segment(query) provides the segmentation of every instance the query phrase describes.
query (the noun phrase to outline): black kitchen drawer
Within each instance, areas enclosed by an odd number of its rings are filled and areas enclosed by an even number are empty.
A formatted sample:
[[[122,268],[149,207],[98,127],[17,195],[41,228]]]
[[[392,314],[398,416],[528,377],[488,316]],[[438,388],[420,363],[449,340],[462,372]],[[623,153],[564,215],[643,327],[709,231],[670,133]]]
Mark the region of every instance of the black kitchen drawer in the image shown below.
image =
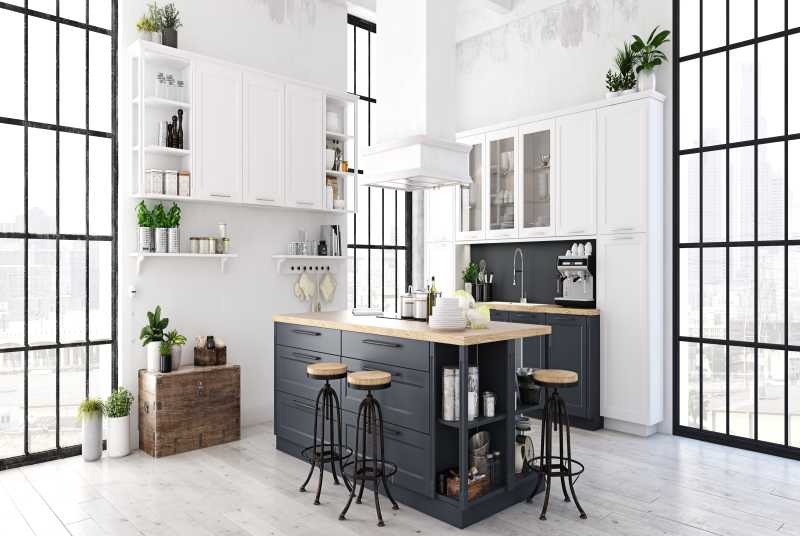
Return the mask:
[[[424,434],[398,427],[388,423],[384,420],[384,448],[385,460],[397,464],[398,470],[396,474],[388,480],[390,486],[399,486],[424,495],[433,498],[434,488],[432,453],[430,437]],[[356,437],[356,414],[347,411],[344,418],[346,433],[345,443],[351,448],[355,449]],[[372,435],[367,433],[367,455],[372,456]]]
[[[303,448],[309,446],[313,443],[314,421],[315,409],[313,400],[309,400],[302,397],[276,391],[275,396],[276,401],[274,427],[276,436],[289,441]]]
[[[307,365],[316,363],[331,362],[339,363],[339,356],[284,346],[276,345],[275,350],[275,389],[287,393],[310,399],[315,400],[319,391],[324,386],[324,381],[308,378],[306,372]],[[341,393],[341,380],[333,380],[330,385],[336,390],[337,394]]]
[[[347,365],[350,372],[362,370],[382,370],[392,374],[392,385],[387,389],[373,391],[373,395],[380,404],[385,422],[397,425],[424,433],[429,433],[430,425],[430,393],[428,373],[389,365],[382,363],[376,363],[343,357],[341,362]],[[367,392],[363,390],[352,389],[344,382],[343,387],[342,405],[345,409],[356,413],[360,404]]]
[[[509,322],[509,312],[500,310],[490,309],[490,319],[493,321],[498,321]]]
[[[544,347],[546,337],[539,337],[531,337],[523,339],[523,357],[522,362],[524,367],[539,368],[546,368]],[[543,325],[548,325],[546,314],[540,313],[512,312],[510,315],[510,322]]]
[[[341,345],[341,331],[293,324],[275,323],[276,337],[276,343],[279,345],[321,352],[336,355],[340,355]]]
[[[430,346],[428,342],[375,335],[342,331],[342,356],[369,361],[425,371],[429,370],[429,360]]]

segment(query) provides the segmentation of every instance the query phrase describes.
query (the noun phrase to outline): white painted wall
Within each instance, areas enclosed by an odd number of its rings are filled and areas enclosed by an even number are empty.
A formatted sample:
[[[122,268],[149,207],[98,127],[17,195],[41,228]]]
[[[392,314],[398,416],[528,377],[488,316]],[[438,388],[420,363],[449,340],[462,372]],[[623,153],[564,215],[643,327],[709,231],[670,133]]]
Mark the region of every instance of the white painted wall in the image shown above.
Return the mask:
[[[647,34],[657,25],[672,30],[671,2],[656,0],[516,0],[511,11],[504,14],[491,9],[485,0],[465,0],[458,13],[457,34],[460,38],[457,48],[457,126],[460,131],[560,109],[605,98],[604,75],[613,64],[614,50],[634,33]],[[672,324],[672,228],[670,224],[672,211],[672,67],[670,63],[658,70],[657,89],[666,95],[664,142],[664,212],[666,216],[664,234],[664,304],[664,358],[664,419],[659,431],[671,433],[672,426]],[[671,59],[671,45],[665,49]]]
[[[283,210],[183,204],[182,243],[188,248],[188,235],[216,234],[216,222],[227,222],[232,240],[232,250],[240,257],[229,262],[225,274],[221,276],[218,262],[180,259],[154,260],[144,263],[141,275],[136,275],[135,260],[128,255],[136,249],[134,203],[130,196],[130,111],[128,90],[131,86],[125,49],[136,37],[134,24],[145,8],[146,0],[126,0],[120,3],[120,87],[119,308],[120,384],[137,392],[137,370],[145,366],[144,354],[137,336],[146,319],[145,312],[160,303],[172,326],[191,339],[199,335],[211,334],[224,338],[228,346],[228,361],[242,366],[242,424],[271,420],[273,413],[273,327],[271,318],[274,313],[307,310],[308,304],[297,302],[291,290],[292,277],[278,275],[271,255],[286,252],[286,242],[297,239],[298,228],[305,228],[310,234],[318,234],[320,224],[346,223],[345,216]],[[182,48],[340,90],[346,90],[346,8],[343,2],[308,0],[175,0],[185,25],[179,31],[179,44]],[[332,308],[346,307],[345,265],[337,277],[338,288]],[[184,362],[192,362],[191,348],[184,348]],[[137,294],[132,300],[127,290],[134,284]]]

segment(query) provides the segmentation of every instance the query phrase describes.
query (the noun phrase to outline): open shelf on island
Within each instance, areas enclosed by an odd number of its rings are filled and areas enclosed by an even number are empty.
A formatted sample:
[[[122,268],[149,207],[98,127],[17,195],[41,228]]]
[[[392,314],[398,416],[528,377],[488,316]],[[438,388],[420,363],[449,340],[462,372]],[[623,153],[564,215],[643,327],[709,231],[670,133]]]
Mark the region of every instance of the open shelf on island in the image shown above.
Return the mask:
[[[492,417],[480,417],[467,422],[467,429],[472,429],[477,428],[497,422],[505,420],[506,416],[505,414],[497,414]],[[445,426],[453,428],[460,428],[461,425],[460,421],[450,421],[440,418],[439,423]]]
[[[220,261],[220,269],[223,274],[224,272],[226,263],[229,259],[238,257],[238,254],[206,254],[184,253],[166,253],[144,252],[136,252],[129,255],[137,259],[137,274],[141,272],[142,263],[149,258],[169,258],[192,259],[215,259]]]

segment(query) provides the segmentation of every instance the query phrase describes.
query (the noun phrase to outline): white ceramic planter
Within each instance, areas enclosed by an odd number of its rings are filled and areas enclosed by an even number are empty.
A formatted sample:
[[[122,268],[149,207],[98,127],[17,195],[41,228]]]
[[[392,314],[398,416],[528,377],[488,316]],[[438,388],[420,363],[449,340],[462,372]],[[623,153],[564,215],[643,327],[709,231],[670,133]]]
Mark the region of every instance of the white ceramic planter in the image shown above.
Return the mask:
[[[138,227],[138,252],[149,252],[153,251],[153,229],[146,227]]]
[[[171,351],[172,371],[177,371],[181,365],[182,347],[177,345],[171,346]]]
[[[99,413],[92,416],[83,418],[82,423],[82,456],[83,460],[88,462],[95,461],[101,458],[102,454],[102,418]]]
[[[656,89],[656,75],[654,70],[649,70],[647,71],[641,71],[638,76],[638,85],[639,91],[647,91]]]
[[[168,253],[168,233],[169,229],[165,228],[155,228],[155,251],[158,253]]]
[[[151,342],[146,345],[147,367],[147,372],[158,372],[160,365],[160,342]]]
[[[108,418],[108,432],[107,447],[109,456],[114,458],[127,456],[130,452],[130,416],[123,416],[125,417]]]
[[[180,237],[179,228],[168,228],[168,253],[180,253]]]

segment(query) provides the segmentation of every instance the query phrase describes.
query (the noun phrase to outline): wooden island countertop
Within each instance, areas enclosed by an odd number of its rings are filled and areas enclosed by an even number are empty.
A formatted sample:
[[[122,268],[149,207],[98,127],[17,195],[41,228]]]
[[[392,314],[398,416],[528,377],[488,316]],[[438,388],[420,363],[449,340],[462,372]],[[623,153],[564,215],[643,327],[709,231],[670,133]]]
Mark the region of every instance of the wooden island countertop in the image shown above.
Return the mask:
[[[466,329],[458,331],[433,330],[426,322],[411,320],[401,320],[381,318],[373,316],[355,316],[348,310],[326,312],[277,314],[272,317],[274,322],[308,326],[363,333],[461,346],[468,346],[531,337],[549,335],[553,332],[551,326],[491,321],[486,329]]]

